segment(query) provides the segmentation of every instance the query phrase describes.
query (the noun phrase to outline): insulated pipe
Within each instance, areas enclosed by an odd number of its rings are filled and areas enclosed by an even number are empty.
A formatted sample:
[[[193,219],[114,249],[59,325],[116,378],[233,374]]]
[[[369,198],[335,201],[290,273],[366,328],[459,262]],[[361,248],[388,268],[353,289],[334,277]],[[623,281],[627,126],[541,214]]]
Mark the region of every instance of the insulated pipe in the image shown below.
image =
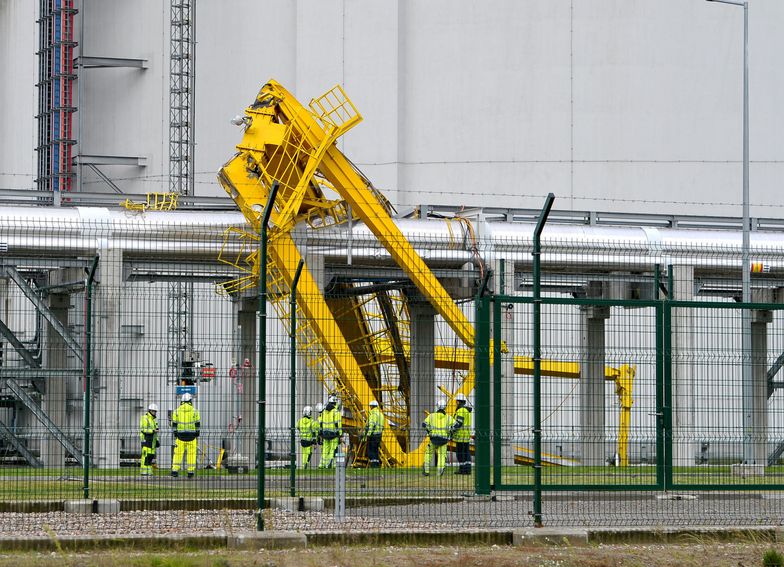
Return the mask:
[[[141,213],[95,207],[58,208],[44,207],[5,207],[0,210],[0,249],[7,245],[9,256],[34,256],[79,255],[93,257],[101,242],[109,240],[128,257],[167,257],[179,259],[214,259],[223,246],[223,231],[230,226],[247,227],[242,213],[175,211],[160,211]],[[742,234],[740,230],[693,230],[548,224],[542,235],[542,264],[599,267],[607,269],[650,269],[657,264],[677,263],[678,259],[686,260],[698,270],[724,273],[740,270],[742,265]],[[430,219],[419,220],[397,219],[396,224],[426,262],[434,266],[460,267],[473,258],[472,244],[461,222]],[[531,265],[533,223],[485,222],[477,238],[484,246],[521,268]],[[324,254],[326,261],[346,262],[347,229],[308,230],[306,243],[315,253]],[[354,223],[351,234],[353,264],[369,261],[393,265],[391,257],[365,225]],[[764,259],[771,270],[784,269],[784,233],[754,231],[751,236],[750,256]]]
[[[200,258],[214,260],[223,247],[223,230],[233,226],[245,226],[245,220],[241,213],[173,211],[161,211],[142,213],[94,207],[58,208],[30,207],[5,207],[0,210],[0,248],[7,247],[7,253],[14,256],[41,255],[56,256],[69,255],[93,256],[107,241],[130,257],[174,257],[186,259]]]
[[[687,262],[700,270],[724,273],[740,270],[742,263],[742,231],[661,229],[642,227],[603,227],[548,224],[542,236],[543,247],[542,264],[599,267],[607,269],[652,269],[657,264]],[[455,265],[470,261],[473,255],[468,245],[454,233],[454,222],[451,230],[441,221],[426,220],[414,221],[397,221],[403,233],[427,262],[433,265]],[[482,231],[477,237],[485,250],[492,249],[497,257],[516,262],[516,267],[529,267],[531,263],[533,223],[481,223]],[[756,232],[752,234],[751,255],[765,260],[766,267],[772,270],[784,269],[784,234],[773,232]],[[308,247],[325,256],[325,260],[339,262],[346,257],[345,244],[348,239],[344,230],[324,230],[307,233]],[[364,225],[354,226],[351,238],[353,245],[351,256],[355,264],[365,260],[391,262],[388,252],[376,244],[376,238]]]

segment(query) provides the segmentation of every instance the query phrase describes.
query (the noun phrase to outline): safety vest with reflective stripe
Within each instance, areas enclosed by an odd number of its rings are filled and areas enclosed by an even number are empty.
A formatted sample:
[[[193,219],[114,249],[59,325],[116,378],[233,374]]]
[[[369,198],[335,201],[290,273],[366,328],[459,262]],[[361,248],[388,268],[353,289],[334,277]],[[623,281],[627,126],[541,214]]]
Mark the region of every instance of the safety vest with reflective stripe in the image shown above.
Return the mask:
[[[381,410],[377,407],[373,407],[369,414],[366,429],[368,436],[377,435],[382,435],[385,423],[385,419]]]
[[[462,422],[459,428],[457,428],[453,436],[454,442],[469,442],[471,437],[471,411],[464,406],[457,408],[455,415],[456,424]]]
[[[300,434],[301,439],[305,441],[311,441],[316,439],[318,429],[317,424],[311,417],[303,416],[297,423],[297,428]]]
[[[320,429],[322,435],[325,433],[329,434],[331,433],[336,434],[342,430],[342,419],[340,411],[335,407],[331,410],[324,409],[319,417]]]
[[[200,413],[195,409],[191,403],[184,402],[172,413],[172,422],[175,426],[175,436],[184,441],[188,441],[196,438],[200,423]]]
[[[159,428],[158,427],[157,419],[148,412],[147,412],[141,417],[140,424],[140,435],[143,441],[145,434],[153,434],[157,432]]]
[[[440,411],[429,414],[425,421],[425,422],[428,433],[431,438],[436,437],[447,439],[449,438],[449,431],[454,422],[453,418]]]

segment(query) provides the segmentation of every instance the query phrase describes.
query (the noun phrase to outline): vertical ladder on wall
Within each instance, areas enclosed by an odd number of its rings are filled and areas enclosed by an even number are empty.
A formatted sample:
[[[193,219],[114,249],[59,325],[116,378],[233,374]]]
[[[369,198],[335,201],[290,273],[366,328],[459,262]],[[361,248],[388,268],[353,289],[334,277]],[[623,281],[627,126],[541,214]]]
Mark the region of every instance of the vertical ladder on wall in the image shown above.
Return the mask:
[[[193,65],[195,52],[193,34],[193,26],[195,14],[195,0],[171,0],[170,25],[170,98],[169,118],[170,152],[169,166],[170,176],[170,192],[182,195],[193,194],[194,177],[192,168],[193,164],[193,125],[195,70]]]
[[[74,7],[74,0],[40,0],[39,7],[39,69],[39,80],[37,86],[39,90],[38,119],[38,151],[37,186],[40,191],[54,191],[54,203],[59,205],[61,192],[71,192],[73,176],[71,157],[73,145],[72,116],[76,109],[73,105],[73,83],[76,78],[73,65],[74,35],[74,15],[78,12]]]

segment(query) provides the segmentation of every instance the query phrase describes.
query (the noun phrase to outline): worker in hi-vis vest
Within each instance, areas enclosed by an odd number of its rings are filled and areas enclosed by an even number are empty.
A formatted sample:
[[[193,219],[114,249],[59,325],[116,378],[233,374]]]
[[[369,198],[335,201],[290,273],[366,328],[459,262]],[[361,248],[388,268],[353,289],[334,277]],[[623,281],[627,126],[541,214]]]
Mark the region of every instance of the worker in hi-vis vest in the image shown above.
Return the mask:
[[[337,406],[337,396],[330,395],[327,403],[319,418],[319,430],[322,441],[322,453],[319,468],[330,468],[334,467],[334,460],[335,454],[342,432],[342,418],[340,410]]]
[[[158,405],[154,403],[150,403],[147,410],[141,418],[140,423],[141,454],[140,465],[140,475],[145,476],[152,475],[152,465],[156,455],[156,449],[160,444],[158,439],[159,427],[157,419]]]
[[[367,440],[367,455],[370,468],[381,468],[381,463],[379,455],[379,450],[385,424],[385,418],[376,400],[371,400],[369,403],[370,410],[366,424],[361,436]]]
[[[436,406],[436,411],[428,415],[422,425],[428,434],[429,440],[425,451],[423,476],[429,476],[432,464],[434,450],[437,456],[437,467],[439,476],[443,474],[445,469],[446,451],[451,429],[454,424],[453,418],[446,414],[446,401],[443,399],[438,399]]]
[[[467,399],[464,394],[458,393],[455,397],[457,408],[454,415],[455,422],[452,428],[452,434],[451,436],[455,443],[458,463],[458,470],[455,474],[460,474],[471,475],[471,456],[470,451],[471,429],[471,408],[467,406]]]
[[[187,474],[189,478],[194,478],[196,466],[197,441],[200,431],[200,414],[193,406],[191,393],[183,393],[181,403],[173,413],[171,418],[175,441],[175,448],[171,476],[178,477],[184,452],[186,454]]]
[[[300,444],[302,448],[302,468],[309,468],[310,463],[314,446],[318,441],[318,423],[312,417],[312,409],[310,405],[303,408],[303,415],[298,421],[296,427],[300,437]]]

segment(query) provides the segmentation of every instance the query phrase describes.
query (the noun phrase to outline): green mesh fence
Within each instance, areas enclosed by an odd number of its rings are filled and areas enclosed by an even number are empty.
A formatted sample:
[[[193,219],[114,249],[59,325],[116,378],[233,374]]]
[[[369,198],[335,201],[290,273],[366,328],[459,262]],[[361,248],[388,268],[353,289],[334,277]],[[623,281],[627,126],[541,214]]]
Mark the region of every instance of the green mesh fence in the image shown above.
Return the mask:
[[[257,527],[260,460],[264,463],[264,529],[355,530],[489,528],[531,526],[534,494],[541,493],[543,525],[706,525],[780,523],[784,449],[780,369],[784,355],[784,322],[777,270],[753,274],[753,304],[742,304],[736,248],[695,246],[669,255],[618,239],[600,243],[544,238],[542,283],[541,453],[534,444],[533,307],[530,240],[486,241],[455,221],[445,230],[419,233],[423,254],[475,333],[475,344],[465,344],[384,248],[368,237],[354,243],[348,255],[345,227],[294,238],[305,267],[293,304],[290,278],[274,266],[269,275],[266,329],[259,329],[258,290],[248,258],[259,242],[224,244],[225,223],[209,217],[171,227],[151,213],[128,216],[127,220],[97,220],[77,230],[62,219],[40,219],[5,225],[0,233],[9,246],[0,263],[0,506],[4,511],[3,533],[145,532],[149,530],[221,531]],[[372,399],[383,414],[383,436],[369,426]],[[264,445],[258,443],[260,402],[265,407]],[[266,351],[266,373],[257,372],[262,342]],[[238,259],[230,265],[217,259],[222,248]],[[334,396],[332,419],[318,417]],[[335,416],[340,416],[340,438],[330,435]],[[157,429],[144,417],[155,404]],[[534,464],[542,462],[541,485],[535,483]],[[757,251],[761,263],[779,252]]]

